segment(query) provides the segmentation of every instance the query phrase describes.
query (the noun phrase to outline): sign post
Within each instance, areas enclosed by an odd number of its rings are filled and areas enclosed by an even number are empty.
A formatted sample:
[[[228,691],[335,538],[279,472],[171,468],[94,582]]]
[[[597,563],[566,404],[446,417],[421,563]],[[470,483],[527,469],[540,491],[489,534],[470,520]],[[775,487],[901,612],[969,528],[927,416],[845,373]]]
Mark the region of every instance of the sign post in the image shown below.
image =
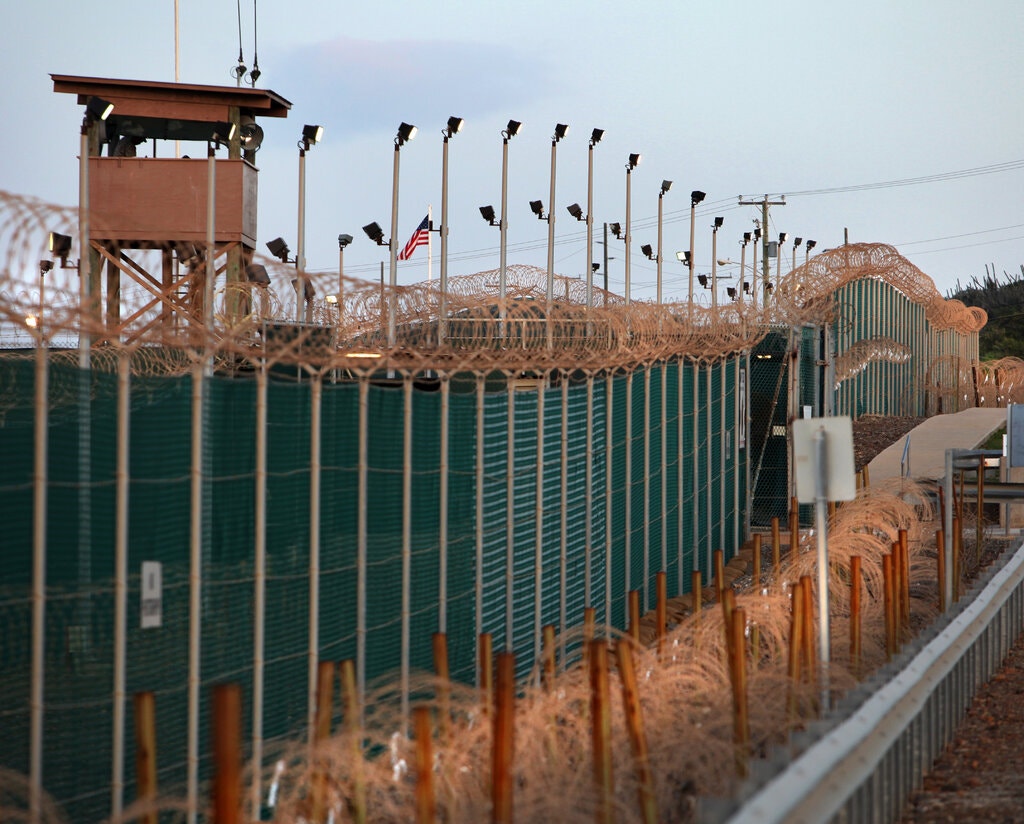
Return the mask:
[[[815,530],[817,541],[817,568],[820,629],[819,640],[820,679],[822,711],[827,711],[829,706],[830,621],[829,608],[828,515],[828,501],[852,500],[856,493],[853,449],[852,420],[847,416],[822,418],[807,418],[793,421],[794,462],[797,498],[799,503],[813,503],[815,507]]]

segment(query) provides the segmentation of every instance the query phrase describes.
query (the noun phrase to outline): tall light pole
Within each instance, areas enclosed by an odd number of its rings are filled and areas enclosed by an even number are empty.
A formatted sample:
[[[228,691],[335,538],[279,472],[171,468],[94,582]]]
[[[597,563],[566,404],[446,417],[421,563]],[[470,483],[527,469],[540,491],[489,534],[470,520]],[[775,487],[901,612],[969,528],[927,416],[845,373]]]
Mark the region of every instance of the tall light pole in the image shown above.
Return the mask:
[[[809,259],[809,254],[812,249],[816,246],[816,240],[808,240],[805,245],[805,265]]]
[[[586,223],[587,235],[587,272],[586,303],[589,309],[593,304],[593,255],[592,250],[593,238],[593,148],[603,138],[604,130],[594,127],[588,146],[588,191]],[[607,246],[604,252],[607,256]]]
[[[695,189],[691,194],[690,237],[689,250],[686,262],[689,272],[688,295],[688,300],[692,316],[694,280],[694,250],[695,228],[695,207],[704,200],[707,195],[703,192]]]
[[[753,306],[756,308],[758,304],[758,285],[757,262],[758,243],[761,236],[761,231],[759,227],[755,227],[753,234],[752,261],[752,275],[751,290]]]
[[[630,154],[626,166],[626,205],[625,228],[625,263],[624,268],[625,290],[625,305],[631,305],[630,261],[631,236],[630,232],[631,218],[631,172],[639,163],[641,159],[641,154]]]
[[[657,253],[657,294],[656,301],[659,306],[662,302],[662,287],[663,231],[663,200],[664,196],[671,188],[672,184],[672,180],[663,180],[661,186],[658,198]]]
[[[777,251],[777,272],[775,286],[778,287],[781,279],[781,269],[782,247],[788,236],[786,232],[780,232]]]
[[[403,122],[399,127],[394,142],[393,180],[392,201],[391,230],[389,246],[390,260],[389,280],[390,292],[388,302],[388,347],[394,347],[396,340],[396,301],[397,279],[397,256],[398,206],[400,154],[400,149],[405,143],[414,138],[417,132],[417,127]]]
[[[447,302],[447,264],[448,224],[448,145],[450,138],[460,131],[464,122],[462,118],[453,116],[448,118],[447,127],[442,130],[443,138],[442,184],[440,241],[440,285],[438,319],[438,340],[439,346],[446,336]]]
[[[745,288],[747,283],[745,279],[746,266],[745,262],[747,245],[751,239],[751,232],[744,232],[741,244],[741,267],[738,292],[740,305],[742,306],[744,299]]]
[[[297,275],[295,283],[296,299],[296,322],[300,322],[302,318],[302,308],[305,292],[306,270],[304,233],[305,229],[305,155],[311,146],[316,144],[322,139],[323,127],[318,125],[307,125],[303,126],[302,137],[298,143],[299,153],[298,212],[297,246],[296,251],[296,263]]]
[[[547,286],[546,297],[547,305],[549,308],[553,300],[554,260],[555,201],[556,183],[556,156],[557,144],[567,133],[569,127],[565,124],[556,124],[551,140],[550,186],[549,201],[549,211],[546,219],[548,224],[547,275]]]
[[[802,238],[797,236],[794,240],[792,255],[792,269],[795,269],[797,264],[796,263],[797,250],[800,246],[802,242]]]
[[[343,321],[344,291],[344,249],[352,242],[353,238],[351,234],[339,234],[338,238],[339,250],[338,281],[338,291],[336,296],[339,318],[339,337],[341,333],[340,327]]]
[[[715,217],[712,228],[713,232],[712,241],[712,266],[711,277],[712,307],[713,311],[717,311],[717,233],[719,229],[724,223],[724,217]]]
[[[501,212],[499,225],[500,237],[499,290],[499,314],[503,321],[506,314],[505,304],[507,280],[507,229],[508,225],[507,212],[508,144],[509,140],[518,134],[521,129],[521,122],[509,120],[506,129],[501,131],[502,141],[502,172],[501,195]]]

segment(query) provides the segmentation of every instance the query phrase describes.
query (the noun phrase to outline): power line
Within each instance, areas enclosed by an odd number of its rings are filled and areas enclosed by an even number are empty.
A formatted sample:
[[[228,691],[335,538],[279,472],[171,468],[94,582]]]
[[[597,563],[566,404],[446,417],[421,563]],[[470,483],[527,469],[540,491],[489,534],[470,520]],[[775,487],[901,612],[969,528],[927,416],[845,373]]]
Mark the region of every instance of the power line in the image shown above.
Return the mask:
[[[819,195],[852,192],[924,184],[1017,170],[1024,167],[1024,160],[1017,160],[1002,163],[917,177],[871,183],[825,188],[786,192],[786,196],[790,197]]]

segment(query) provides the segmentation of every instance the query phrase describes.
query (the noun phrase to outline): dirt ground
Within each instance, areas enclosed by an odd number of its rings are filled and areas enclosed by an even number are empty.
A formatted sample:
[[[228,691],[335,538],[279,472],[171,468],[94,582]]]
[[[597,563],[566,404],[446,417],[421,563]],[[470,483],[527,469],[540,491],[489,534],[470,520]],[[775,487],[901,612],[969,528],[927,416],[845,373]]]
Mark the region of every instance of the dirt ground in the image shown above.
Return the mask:
[[[854,450],[855,465],[858,470],[865,465],[880,452],[903,437],[906,433],[927,419],[923,417],[897,417],[865,416],[853,422]]]

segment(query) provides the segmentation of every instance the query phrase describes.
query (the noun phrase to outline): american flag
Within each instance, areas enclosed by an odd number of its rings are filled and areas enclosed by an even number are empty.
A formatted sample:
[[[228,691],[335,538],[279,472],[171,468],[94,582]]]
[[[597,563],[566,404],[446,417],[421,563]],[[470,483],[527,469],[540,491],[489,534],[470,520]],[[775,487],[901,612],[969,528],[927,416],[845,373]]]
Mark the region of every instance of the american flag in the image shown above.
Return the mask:
[[[405,260],[409,259],[417,247],[429,244],[429,216],[425,216],[416,229],[398,256],[398,260]]]

